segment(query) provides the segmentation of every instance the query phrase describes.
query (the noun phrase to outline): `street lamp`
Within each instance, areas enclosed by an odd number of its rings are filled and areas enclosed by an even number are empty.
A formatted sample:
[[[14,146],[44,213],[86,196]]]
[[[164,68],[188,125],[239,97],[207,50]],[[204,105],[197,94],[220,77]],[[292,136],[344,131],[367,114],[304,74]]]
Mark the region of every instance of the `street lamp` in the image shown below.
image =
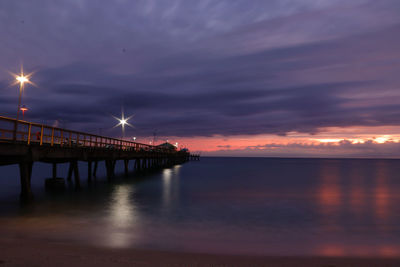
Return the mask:
[[[25,111],[29,110],[28,109],[25,105],[21,105],[23,106],[19,109],[22,111],[22,120],[24,120],[24,115]]]
[[[127,118],[125,118],[123,111],[121,117],[122,118],[120,118],[113,116],[118,122],[119,120],[119,123],[113,127],[113,128],[117,127],[121,125],[122,131],[122,140],[125,136],[125,125],[126,125],[133,128],[134,126],[129,123],[128,121],[131,117],[135,116],[133,115]]]
[[[16,80],[14,84],[19,84],[19,95],[17,111],[17,115],[15,125],[14,124],[13,140],[16,140],[17,136],[18,124],[20,111],[22,110],[21,108],[22,94],[23,96],[24,87],[25,83],[29,83],[32,84],[29,79],[33,73],[25,75],[22,68],[21,69],[21,73],[18,75],[12,74],[15,76],[15,80]],[[22,111],[24,115],[24,112],[28,109]]]
[[[19,82],[19,98],[18,102],[17,119],[18,122],[19,118],[19,114],[21,110],[21,108],[22,94],[24,90],[24,87],[25,83],[30,83],[29,78],[31,76],[27,75],[25,76],[23,72],[23,70],[21,70],[21,74],[18,76],[16,76],[16,80],[18,84]]]

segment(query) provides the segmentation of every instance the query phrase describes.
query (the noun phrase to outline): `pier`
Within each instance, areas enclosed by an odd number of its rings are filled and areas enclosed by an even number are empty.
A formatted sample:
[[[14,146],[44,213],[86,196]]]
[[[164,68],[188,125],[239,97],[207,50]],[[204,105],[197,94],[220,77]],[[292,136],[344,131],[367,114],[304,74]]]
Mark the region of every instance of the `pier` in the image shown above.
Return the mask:
[[[0,165],[19,164],[21,192],[20,196],[22,200],[30,200],[34,197],[31,188],[31,179],[32,169],[35,162],[44,162],[52,165],[52,178],[45,181],[51,183],[60,180],[57,171],[57,164],[64,163],[69,163],[67,179],[74,182],[75,187],[79,188],[81,183],[80,172],[78,166],[79,161],[87,162],[87,180],[89,184],[97,174],[98,163],[104,162],[106,167],[107,179],[112,180],[115,175],[115,168],[117,160],[122,160],[124,164],[124,172],[127,177],[130,169],[134,171],[144,171],[152,169],[162,168],[184,163],[190,160],[199,160],[200,156],[184,151],[180,151],[159,146],[150,145],[97,135],[34,123],[0,116]]]

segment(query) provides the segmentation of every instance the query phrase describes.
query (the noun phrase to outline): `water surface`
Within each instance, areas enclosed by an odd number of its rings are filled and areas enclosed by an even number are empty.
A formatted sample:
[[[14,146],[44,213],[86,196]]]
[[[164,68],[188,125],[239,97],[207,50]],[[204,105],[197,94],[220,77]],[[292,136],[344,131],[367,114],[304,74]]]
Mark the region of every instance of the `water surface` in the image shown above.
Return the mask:
[[[307,256],[312,255],[345,256],[377,256],[388,257],[400,255],[400,160],[394,160],[230,158],[202,158],[200,162],[190,162],[141,177],[133,174],[129,178],[117,177],[113,183],[106,182],[104,167],[101,165],[98,181],[89,187],[86,182],[86,164],[80,165],[83,188],[77,192],[72,185],[65,193],[56,195],[44,193],[44,178],[51,175],[51,165],[35,164],[33,175],[33,188],[36,199],[35,203],[26,208],[18,204],[19,187],[18,168],[14,166],[0,167],[0,223],[2,234],[12,237],[69,242],[116,248],[136,248],[181,251],[238,254]],[[65,176],[67,172],[66,165],[59,168],[59,176]],[[117,170],[123,171],[123,166],[117,166]]]

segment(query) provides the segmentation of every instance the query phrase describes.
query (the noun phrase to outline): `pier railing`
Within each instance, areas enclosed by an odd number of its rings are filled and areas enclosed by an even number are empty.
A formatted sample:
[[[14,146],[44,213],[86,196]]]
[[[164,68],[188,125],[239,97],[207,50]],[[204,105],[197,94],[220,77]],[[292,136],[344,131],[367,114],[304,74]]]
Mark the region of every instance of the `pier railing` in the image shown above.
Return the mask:
[[[0,142],[13,142],[24,143],[28,145],[33,144],[43,146],[77,147],[88,148],[98,148],[114,150],[125,150],[141,152],[157,152],[168,153],[175,152],[173,150],[155,146],[108,137],[70,130],[41,124],[18,120],[0,116]]]

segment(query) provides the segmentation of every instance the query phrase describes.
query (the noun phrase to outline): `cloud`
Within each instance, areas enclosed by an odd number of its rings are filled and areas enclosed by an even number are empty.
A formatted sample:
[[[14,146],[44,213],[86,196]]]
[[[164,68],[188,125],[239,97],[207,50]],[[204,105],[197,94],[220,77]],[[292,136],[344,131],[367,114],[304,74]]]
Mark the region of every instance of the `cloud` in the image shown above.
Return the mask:
[[[3,1],[0,6],[0,34],[7,37],[0,45],[0,55],[7,66],[17,66],[16,58],[23,57],[26,70],[35,70],[34,80],[39,88],[26,88],[23,101],[30,109],[26,117],[38,122],[60,120],[70,127],[91,132],[104,127],[107,134],[115,135],[119,129],[111,130],[115,122],[110,115],[118,115],[123,105],[127,114],[136,114],[132,121],[136,128],[127,130],[137,136],[150,135],[156,129],[163,136],[214,136],[271,134],[284,135],[290,132],[315,134],[327,127],[400,125],[400,93],[398,93],[400,64],[400,6],[397,1],[303,1],[191,1],[169,1],[168,5],[158,1],[122,1],[118,4],[107,1],[94,7],[87,1],[62,1],[61,6],[56,6],[53,1],[42,0],[40,5],[24,1]],[[5,87],[9,82],[3,73],[0,94],[0,113],[11,116],[14,112],[16,92]]]
[[[217,147],[222,149],[222,148],[226,149],[230,149],[232,147],[229,145],[218,145]]]
[[[396,158],[400,157],[400,143],[394,142],[377,143],[370,140],[363,143],[353,143],[348,140],[343,140],[337,143],[331,143],[307,144],[301,143],[279,144],[274,143],[254,146],[249,146],[243,149],[237,149],[233,150],[228,148],[219,150],[220,151],[204,152],[208,156],[249,156],[272,157],[317,157],[340,158]]]

